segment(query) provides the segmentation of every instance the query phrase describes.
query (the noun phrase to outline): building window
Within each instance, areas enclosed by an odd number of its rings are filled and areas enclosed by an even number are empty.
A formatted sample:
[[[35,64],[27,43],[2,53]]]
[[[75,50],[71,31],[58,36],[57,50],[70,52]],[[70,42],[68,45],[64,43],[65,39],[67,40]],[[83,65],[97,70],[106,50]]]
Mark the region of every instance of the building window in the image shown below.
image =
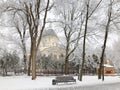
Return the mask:
[[[53,46],[56,46],[56,43],[53,42]]]
[[[54,55],[54,59],[57,59],[57,55]]]

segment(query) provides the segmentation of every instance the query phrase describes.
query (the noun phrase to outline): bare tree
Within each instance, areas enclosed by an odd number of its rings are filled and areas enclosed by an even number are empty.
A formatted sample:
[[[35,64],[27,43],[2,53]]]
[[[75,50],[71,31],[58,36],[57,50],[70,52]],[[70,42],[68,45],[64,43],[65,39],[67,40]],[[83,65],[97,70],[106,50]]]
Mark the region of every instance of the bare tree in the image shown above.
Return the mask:
[[[102,51],[100,59],[99,73],[98,79],[101,79],[101,75],[102,77],[103,82],[104,80],[104,59],[106,46],[107,41],[110,28],[110,24],[112,19],[112,8],[114,0],[110,0],[110,2],[108,8],[107,21],[106,25],[105,26],[105,31],[104,42],[102,47]]]
[[[86,51],[85,53],[86,45],[86,38],[88,27],[88,22],[90,18],[96,10],[100,4],[102,0],[99,1],[95,7],[91,10],[91,6],[90,5],[92,0],[85,0],[85,4],[86,8],[85,7],[86,11],[85,9],[86,12],[85,17],[86,21],[85,19],[85,28],[84,33],[83,46],[82,60],[82,62],[81,69],[79,77],[79,80],[82,81],[82,75],[85,61],[85,57]]]
[[[65,1],[59,0],[57,1],[56,2],[56,7],[55,9],[57,14],[59,14],[59,18],[57,22],[59,22],[60,29],[61,28],[62,28],[65,38],[65,44],[66,42],[65,47],[65,72],[64,70],[65,74],[68,74],[69,72],[69,61],[70,61],[73,54],[73,53],[77,47],[78,45],[79,40],[81,39],[81,35],[82,27],[84,20],[83,13],[82,11],[84,7],[82,7],[82,4],[77,0],[72,0],[74,1],[68,0],[63,0]],[[80,21],[82,22],[79,22]]]
[[[50,4],[49,0],[47,0],[47,4],[44,9],[45,9],[44,11],[43,22],[42,20],[41,31],[39,27],[39,26],[41,18],[40,19],[40,15],[42,11],[40,13],[41,7],[42,0],[41,2],[41,0],[32,1],[35,3],[35,6],[30,3],[24,3],[25,7],[27,21],[29,29],[30,36],[31,40],[31,44],[30,55],[30,61],[28,62],[31,62],[32,70],[32,79],[33,81],[36,77],[36,60],[37,52],[42,36],[42,34],[44,30],[46,22],[47,14],[49,6],[49,2]],[[38,33],[39,32],[41,33]]]
[[[11,20],[12,18],[11,22],[13,26],[11,27],[14,27],[18,34],[20,38],[20,42],[21,42],[19,46],[21,47],[23,54],[24,67],[24,71],[26,74],[27,68],[27,57],[26,44],[26,39],[27,27],[27,23],[24,15],[23,14],[23,13],[16,12],[18,13],[13,12],[11,13],[16,13],[11,15]],[[12,15],[13,15],[13,16],[12,17]]]
[[[2,72],[3,76],[7,76],[7,72],[11,72],[9,71],[15,72],[19,66],[19,60],[20,60],[18,56],[15,51],[11,53],[7,51],[3,52],[5,53],[1,53],[4,55],[0,58],[0,67],[2,70]]]
[[[28,66],[31,67],[29,66],[33,66],[31,68],[32,70],[31,69],[32,73],[32,79],[33,81],[36,77],[36,62],[37,50],[38,50],[42,35],[43,32],[45,27],[47,15],[47,13],[51,8],[53,5],[50,6],[49,3],[50,5],[50,0],[45,1],[41,0],[33,0],[35,1],[31,0],[27,1],[28,0],[22,1],[24,0],[17,0],[19,1],[15,1],[15,6],[9,6],[6,8],[8,12],[9,11],[14,11],[16,14],[16,12],[23,13],[24,17],[25,16],[27,23],[30,36],[31,44],[30,53],[30,57],[29,62],[32,64]],[[30,72],[30,67],[29,70]]]
[[[27,54],[25,42],[26,36],[26,32],[27,22],[24,20],[26,20],[23,14],[24,13],[17,12],[13,10],[7,10],[7,6],[3,5],[5,7],[0,9],[2,9],[1,12],[1,18],[9,19],[4,21],[6,22],[2,22],[1,20],[1,25],[3,25],[3,27],[6,27],[13,30],[15,29],[16,30],[18,35],[19,35],[19,38],[16,40],[13,40],[12,37],[8,37],[9,40],[15,43],[17,42],[15,41],[19,41],[18,40],[20,37],[20,41],[19,45],[23,53],[24,68],[25,74],[27,70],[27,63],[26,65],[27,58]],[[11,35],[14,34],[16,33],[11,33]],[[4,4],[6,4],[5,1]]]

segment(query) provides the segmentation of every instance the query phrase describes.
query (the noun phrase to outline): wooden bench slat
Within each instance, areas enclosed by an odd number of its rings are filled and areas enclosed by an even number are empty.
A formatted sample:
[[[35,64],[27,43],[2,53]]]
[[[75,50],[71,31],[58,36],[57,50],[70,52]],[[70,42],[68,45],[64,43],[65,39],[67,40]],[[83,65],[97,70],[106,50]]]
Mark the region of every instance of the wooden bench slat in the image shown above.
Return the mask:
[[[63,82],[63,83],[66,82],[76,82],[76,78],[75,80],[72,76],[57,76],[54,80],[53,78],[52,84],[55,85],[55,84]]]

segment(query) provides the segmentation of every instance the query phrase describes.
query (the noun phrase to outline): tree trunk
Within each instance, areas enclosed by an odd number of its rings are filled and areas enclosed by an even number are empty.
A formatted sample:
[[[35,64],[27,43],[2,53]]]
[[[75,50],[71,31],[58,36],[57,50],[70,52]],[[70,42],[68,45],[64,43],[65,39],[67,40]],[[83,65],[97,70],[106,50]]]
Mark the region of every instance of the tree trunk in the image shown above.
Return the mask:
[[[105,38],[104,45],[102,50],[102,54],[100,59],[101,61],[99,68],[100,70],[99,71],[99,75],[98,79],[101,79],[101,75],[103,75],[103,71],[104,63],[104,55],[106,44],[106,40]]]
[[[83,51],[82,60],[82,64],[80,74],[78,79],[81,81],[82,81],[83,70],[84,68],[85,58],[85,54],[86,42],[86,37],[88,25],[88,13],[89,9],[88,11],[89,6],[87,4],[87,7],[86,17],[85,26],[84,36],[83,43]]]
[[[30,53],[28,66],[28,76],[30,76],[31,70],[31,53]]]
[[[23,55],[24,59],[24,72],[26,75],[27,71],[27,62],[26,64],[27,59],[26,54]]]
[[[5,76],[7,76],[7,68],[6,66],[4,70],[5,72]]]
[[[32,42],[33,42],[33,46],[32,53],[33,51],[32,55],[32,59],[31,57],[32,61],[31,59],[32,63],[32,80],[35,80],[36,78],[36,59],[37,51],[36,44],[36,40],[34,38]]]
[[[101,79],[101,69],[99,65],[98,72],[98,79]]]
[[[99,70],[100,68],[99,72],[99,76],[98,79],[101,79],[101,74],[103,76],[102,80],[104,80],[104,70],[103,72],[104,68],[104,55],[106,47],[107,37],[108,37],[109,25],[107,25],[106,28],[105,36],[104,40],[104,44],[102,48],[102,54],[100,60],[101,62],[100,63]],[[110,23],[110,22],[109,21],[109,23]]]
[[[68,74],[69,72],[69,55],[68,57],[69,49],[69,37],[68,37],[66,49],[65,60],[65,74]]]
[[[69,74],[69,62],[67,56],[65,59],[65,73],[66,75]]]
[[[29,58],[28,69],[28,75],[29,77],[31,72],[31,68],[32,64],[31,66],[32,58],[32,49],[33,47],[32,42],[31,40],[31,45]]]
[[[2,75],[5,76],[5,70],[6,69],[2,68],[2,72],[3,70]]]
[[[112,6],[111,4],[108,11],[108,19],[107,24],[105,29],[106,31],[105,32],[104,43],[102,48],[102,52],[100,60],[100,64],[99,69],[100,69],[99,72],[100,70],[98,80],[99,78],[100,80],[102,75],[102,80],[104,80],[104,70],[103,72],[104,68],[104,55],[106,47],[107,40],[108,36],[109,30],[111,19],[111,15],[112,11],[111,13],[112,7]],[[112,4],[112,2],[110,3]]]
[[[24,39],[22,43],[23,45],[23,53],[24,65],[24,72],[26,75],[27,71],[27,55],[25,43],[25,41]]]

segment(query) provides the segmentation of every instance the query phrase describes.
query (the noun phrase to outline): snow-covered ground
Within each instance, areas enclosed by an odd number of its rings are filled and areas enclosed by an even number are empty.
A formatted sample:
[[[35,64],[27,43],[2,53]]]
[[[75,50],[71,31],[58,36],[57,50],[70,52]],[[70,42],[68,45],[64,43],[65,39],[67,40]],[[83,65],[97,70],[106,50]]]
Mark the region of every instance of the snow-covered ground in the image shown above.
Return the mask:
[[[83,81],[81,82],[77,80],[77,83],[64,83],[56,85],[52,85],[52,79],[56,78],[54,77],[56,76],[38,76],[36,80],[31,80],[31,77],[25,76],[10,76],[8,77],[0,77],[0,90],[120,90],[120,77],[118,76],[105,76],[105,81],[98,80],[97,77],[98,76],[85,76],[83,77]],[[76,75],[75,78],[77,79]]]

